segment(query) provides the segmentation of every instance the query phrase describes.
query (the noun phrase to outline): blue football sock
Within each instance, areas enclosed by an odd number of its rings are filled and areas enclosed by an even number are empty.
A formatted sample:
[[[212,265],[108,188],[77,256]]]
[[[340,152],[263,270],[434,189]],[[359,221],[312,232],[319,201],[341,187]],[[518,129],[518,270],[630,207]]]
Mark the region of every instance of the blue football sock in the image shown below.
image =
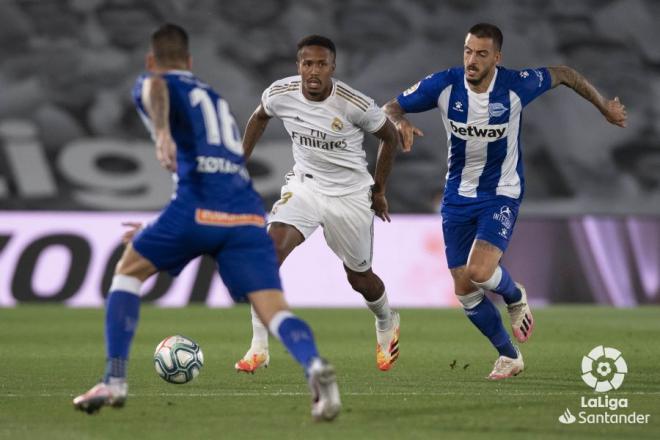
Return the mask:
[[[492,289],[493,292],[498,294],[502,296],[505,303],[510,304],[514,303],[520,300],[522,296],[522,292],[515,284],[515,283],[508,272],[504,267],[500,266],[501,272],[501,278],[496,288]]]
[[[306,322],[292,314],[290,314],[282,320],[277,328],[273,329],[283,344],[296,361],[306,369],[312,359],[319,356],[312,331]]]
[[[498,310],[488,298],[484,296],[482,301],[476,306],[470,309],[465,309],[465,313],[472,323],[489,339],[500,355],[506,356],[512,358],[517,358],[517,352],[507,332],[503,326],[500,314]]]
[[[140,301],[140,297],[134,294],[118,290],[115,290],[110,293],[107,303],[106,312],[106,324],[105,329],[107,356],[107,365],[104,380],[107,381],[109,377],[126,377],[126,365],[132,339],[136,329],[139,318]]]

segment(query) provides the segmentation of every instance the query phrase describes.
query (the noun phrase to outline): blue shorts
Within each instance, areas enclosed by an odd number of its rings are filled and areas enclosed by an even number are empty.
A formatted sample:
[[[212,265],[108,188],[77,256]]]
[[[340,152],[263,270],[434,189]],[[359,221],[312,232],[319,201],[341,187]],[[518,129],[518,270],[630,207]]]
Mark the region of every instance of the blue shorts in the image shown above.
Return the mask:
[[[485,200],[481,200],[466,204],[443,204],[441,209],[446,258],[450,269],[462,266],[466,264],[473,243],[475,239],[483,240],[494,245],[504,252],[508,245],[517,218],[520,201],[503,196],[499,196]]]
[[[191,260],[201,255],[211,255],[216,261],[220,275],[235,302],[247,302],[247,293],[269,289],[282,290],[277,259],[273,243],[265,228],[265,219],[257,215],[226,215],[212,211],[203,211],[208,214],[200,220],[195,208],[179,206],[174,201],[161,214],[155,222],[145,227],[133,240],[134,249],[161,271],[166,271],[174,276],[178,275]],[[254,225],[245,225],[245,218],[255,221]],[[259,218],[263,224],[259,226]],[[227,222],[235,224],[230,226]]]

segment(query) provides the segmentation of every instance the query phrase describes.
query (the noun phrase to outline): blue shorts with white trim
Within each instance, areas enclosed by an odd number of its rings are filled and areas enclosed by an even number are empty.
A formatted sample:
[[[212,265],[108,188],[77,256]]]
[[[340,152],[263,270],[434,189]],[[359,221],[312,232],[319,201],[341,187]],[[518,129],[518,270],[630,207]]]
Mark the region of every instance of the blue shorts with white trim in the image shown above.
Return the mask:
[[[483,240],[494,245],[504,252],[507,247],[515,225],[521,200],[514,199],[504,196],[497,196],[492,198],[477,200],[473,203],[452,204],[444,203],[441,208],[442,221],[446,258],[450,269],[462,266],[466,264],[473,243],[475,239]]]

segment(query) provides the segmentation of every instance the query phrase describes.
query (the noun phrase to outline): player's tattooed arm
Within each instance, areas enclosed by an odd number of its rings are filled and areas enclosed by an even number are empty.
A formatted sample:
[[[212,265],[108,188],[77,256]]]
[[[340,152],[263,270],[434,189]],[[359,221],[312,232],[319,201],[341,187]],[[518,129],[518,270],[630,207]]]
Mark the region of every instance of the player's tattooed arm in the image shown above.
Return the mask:
[[[149,81],[149,88],[147,108],[153,127],[156,146],[156,155],[158,160],[162,166],[172,172],[176,171],[176,144],[172,138],[169,123],[169,113],[170,107],[169,96],[169,92],[166,81],[160,75],[153,75]]]
[[[409,152],[412,147],[414,136],[423,136],[423,132],[418,128],[416,127],[404,116],[405,112],[401,107],[397,99],[394,98],[383,106],[384,111],[395,126],[398,132],[401,142],[403,152]]]
[[[621,104],[618,97],[611,100],[604,98],[592,84],[583,76],[578,72],[567,66],[548,67],[552,78],[552,88],[562,84],[572,89],[595,106],[604,116],[608,122],[621,127],[626,127],[627,114],[624,105]]]
[[[378,154],[375,168],[374,177],[375,182],[372,188],[372,208],[377,216],[384,221],[391,221],[388,211],[388,203],[385,195],[386,187],[386,183],[393,166],[394,159],[399,142],[399,138],[396,129],[390,120],[386,119],[384,125],[373,134],[380,139]]]
[[[261,137],[266,128],[271,117],[267,115],[261,103],[252,114],[246,126],[243,141],[243,148],[245,160],[249,159],[256,144]]]

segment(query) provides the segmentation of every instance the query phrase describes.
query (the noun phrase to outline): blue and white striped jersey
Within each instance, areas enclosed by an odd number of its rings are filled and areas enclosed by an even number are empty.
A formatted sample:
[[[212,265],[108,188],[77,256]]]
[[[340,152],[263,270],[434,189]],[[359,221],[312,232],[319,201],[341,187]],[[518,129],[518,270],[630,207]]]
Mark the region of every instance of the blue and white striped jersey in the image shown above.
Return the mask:
[[[449,159],[444,201],[451,203],[469,203],[479,199],[486,199],[497,196],[505,196],[515,199],[521,199],[524,191],[524,180],[520,141],[522,108],[551,87],[551,77],[547,68],[529,69],[519,71],[498,67],[487,91],[483,93],[476,93],[470,90],[466,81],[463,67],[456,67],[430,75],[400,94],[397,99],[403,110],[408,113],[423,112],[436,107],[440,109],[448,140]]]
[[[161,75],[167,84],[169,95],[169,120],[172,137],[177,147],[176,155],[177,167],[175,178],[177,185],[174,197],[179,203],[231,213],[265,214],[260,197],[253,188],[251,179],[245,165],[240,132],[227,102],[209,86],[197,78],[189,71],[173,70]],[[133,98],[139,114],[148,129],[152,131],[151,123],[146,107],[150,84],[151,75],[147,73],[140,76],[137,80],[133,90]]]

